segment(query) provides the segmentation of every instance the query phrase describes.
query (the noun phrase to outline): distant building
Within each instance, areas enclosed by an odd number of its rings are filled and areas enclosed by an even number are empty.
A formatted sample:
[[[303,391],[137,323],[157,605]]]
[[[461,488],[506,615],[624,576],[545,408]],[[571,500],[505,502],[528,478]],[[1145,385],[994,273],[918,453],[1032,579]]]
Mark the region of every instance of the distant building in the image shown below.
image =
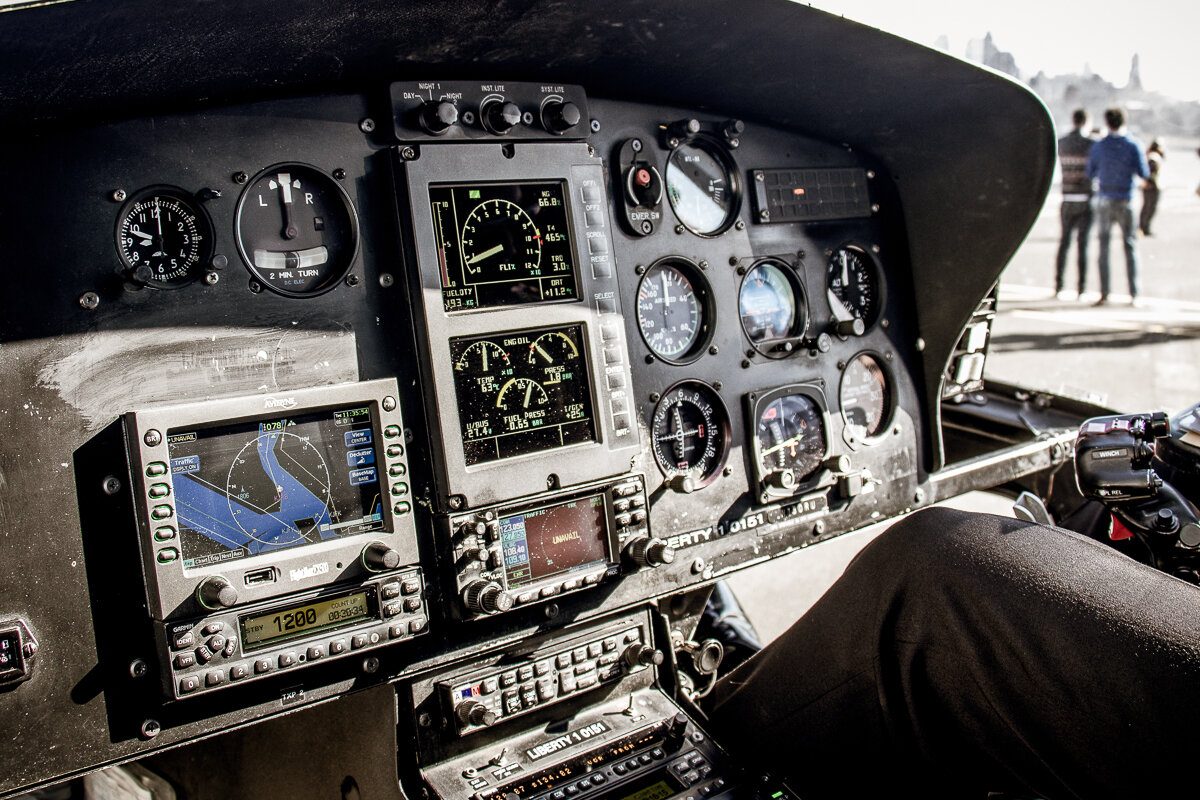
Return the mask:
[[[1143,87],[1140,75],[1139,56],[1136,52],[1132,58],[1128,81],[1126,88],[1127,90],[1140,92],[1143,91]]]
[[[969,60],[975,61],[991,68],[1019,79],[1020,75],[1014,56],[1009,52],[999,50],[995,45],[992,34],[988,31],[983,40],[974,39],[970,40],[967,47],[966,56]]]

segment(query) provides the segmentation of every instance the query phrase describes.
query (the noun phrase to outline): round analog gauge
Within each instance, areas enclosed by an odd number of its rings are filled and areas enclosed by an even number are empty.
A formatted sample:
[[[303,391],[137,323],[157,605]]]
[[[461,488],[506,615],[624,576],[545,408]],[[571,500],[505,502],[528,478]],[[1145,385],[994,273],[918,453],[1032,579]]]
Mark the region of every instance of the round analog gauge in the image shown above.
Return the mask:
[[[258,174],[242,195],[237,209],[236,228],[237,244],[242,257],[257,280],[273,291],[290,297],[309,297],[321,294],[335,287],[350,269],[358,250],[358,221],[350,198],[336,180],[312,166],[294,163],[276,165]]]
[[[823,410],[811,396],[800,393],[775,393],[758,406],[755,434],[759,476],[760,480],[772,486],[789,491],[801,485],[818,471],[827,451],[827,438]]]
[[[227,477],[225,490],[230,518],[255,544],[251,546],[252,551],[265,547],[284,547],[321,540],[320,526],[329,522],[331,481],[327,464],[319,449],[307,438],[283,431],[263,432],[245,445],[232,461]]]
[[[739,306],[741,321],[747,336],[756,349],[771,357],[781,357],[793,351],[796,339],[802,335],[808,323],[803,292],[791,268],[781,262],[770,260],[759,263],[746,274],[739,292]]]
[[[466,270],[478,281],[494,276],[498,280],[510,280],[513,274],[532,274],[540,267],[542,253],[542,236],[530,216],[522,207],[507,199],[489,199],[478,204],[469,213],[461,231],[462,257]]]
[[[892,394],[886,373],[876,357],[867,353],[860,353],[846,367],[841,380],[839,398],[848,438],[863,441],[880,435],[887,427],[892,409]]]
[[[212,255],[213,239],[211,224],[206,214],[184,189],[159,185],[139,191],[122,207],[117,220],[116,237],[118,253],[130,277],[141,284],[165,288],[176,288],[198,279]]]
[[[692,262],[679,258],[669,258],[656,263],[647,270],[639,285],[637,299],[637,316],[640,331],[647,345],[654,354],[671,363],[681,363],[692,360],[700,354],[707,343],[709,328],[708,318],[711,301],[707,283]]]
[[[860,319],[867,328],[875,322],[881,307],[881,287],[873,261],[862,249],[852,245],[840,248],[833,253],[830,259],[827,276],[828,284],[827,294],[835,319],[840,322]]]
[[[727,412],[718,396],[708,385],[697,381],[685,381],[675,386],[663,395],[654,411],[651,427],[652,447],[657,462],[673,487],[679,491],[690,492],[708,485],[720,474],[728,453],[729,443],[729,425]]]
[[[672,150],[666,165],[666,192],[671,206],[680,222],[692,232],[702,236],[714,236],[727,230],[735,221],[740,205],[740,186],[735,165],[724,146],[714,139],[701,135],[693,138]]]

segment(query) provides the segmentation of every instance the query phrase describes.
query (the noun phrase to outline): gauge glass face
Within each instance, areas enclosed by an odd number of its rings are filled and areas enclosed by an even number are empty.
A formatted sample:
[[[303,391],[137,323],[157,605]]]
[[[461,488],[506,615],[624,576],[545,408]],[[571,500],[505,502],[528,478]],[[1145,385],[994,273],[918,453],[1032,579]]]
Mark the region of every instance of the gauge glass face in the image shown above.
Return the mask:
[[[732,223],[737,211],[738,198],[736,180],[726,156],[717,149],[721,146],[700,140],[693,140],[674,149],[668,160],[666,170],[666,188],[669,201],[679,221],[693,232],[702,235],[714,235],[727,229]]]
[[[868,327],[875,322],[880,306],[880,288],[878,278],[872,261],[861,249],[854,247],[843,247],[834,252],[829,262],[827,295],[835,317],[839,321],[859,319]]]
[[[450,344],[465,460],[468,466],[595,440],[595,425],[582,325],[573,325],[451,339]]]
[[[814,400],[805,394],[792,394],[776,397],[759,410],[755,433],[757,441],[760,480],[773,473],[792,473],[784,485],[799,485],[812,476],[819,468],[827,450],[827,440],[823,414]]]
[[[350,269],[358,247],[357,218],[348,197],[336,181],[313,167],[301,164],[280,164],[260,173],[244,192],[239,203],[236,228],[238,246],[243,258],[256,278],[272,291],[289,296],[313,296],[333,288]]]
[[[123,208],[118,218],[117,241],[119,255],[130,276],[139,282],[154,286],[173,287],[184,285],[198,278],[211,257],[213,242],[211,226],[206,215],[184,190],[171,187],[151,187],[136,194]]]
[[[840,389],[840,404],[849,436],[860,441],[879,435],[887,425],[891,410],[891,390],[886,374],[874,356],[862,352],[851,361],[843,374]]]
[[[703,280],[689,262],[675,260],[659,262],[645,272],[638,289],[637,314],[639,328],[647,345],[653,353],[667,361],[678,362],[686,360],[697,354],[704,344],[703,337],[707,323],[708,289]]]
[[[653,452],[662,471],[680,489],[688,491],[705,486],[712,482],[720,472],[726,457],[729,445],[729,427],[727,414],[721,401],[707,385],[694,381],[687,381],[674,387],[664,395],[655,409],[651,426]]]
[[[754,267],[745,277],[739,293],[739,309],[744,330],[752,343],[768,352],[774,351],[772,345],[780,340],[795,338],[803,331],[806,323],[795,285],[782,266],[773,262],[763,262]]]

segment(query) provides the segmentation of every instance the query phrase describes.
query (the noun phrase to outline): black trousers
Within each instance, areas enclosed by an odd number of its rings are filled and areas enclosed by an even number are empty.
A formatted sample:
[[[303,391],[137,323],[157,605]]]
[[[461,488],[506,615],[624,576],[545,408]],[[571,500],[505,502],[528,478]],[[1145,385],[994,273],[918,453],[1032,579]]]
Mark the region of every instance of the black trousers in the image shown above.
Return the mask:
[[[784,635],[721,681],[710,697],[710,728],[735,755],[789,778],[805,798],[903,796],[984,798],[988,791],[1017,791],[1048,798],[1157,798],[1195,795],[1200,737],[1200,591],[1081,536],[1012,519],[931,508],[902,521],[865,548],[826,595]]]
[[[1089,202],[1064,201],[1060,208],[1062,231],[1056,259],[1055,291],[1059,292],[1064,288],[1069,247],[1073,236],[1077,238],[1077,255],[1078,273],[1076,285],[1078,293],[1082,294],[1086,288],[1089,236],[1093,221],[1093,213]]]

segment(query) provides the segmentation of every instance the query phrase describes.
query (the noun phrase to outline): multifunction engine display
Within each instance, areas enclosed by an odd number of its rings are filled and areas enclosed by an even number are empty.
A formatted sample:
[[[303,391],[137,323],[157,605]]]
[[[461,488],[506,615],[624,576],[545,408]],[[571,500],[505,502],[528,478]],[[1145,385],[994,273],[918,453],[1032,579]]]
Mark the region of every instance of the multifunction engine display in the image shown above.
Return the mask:
[[[358,406],[198,429],[169,431],[168,442],[184,568],[196,568],[380,529],[384,527],[371,406]]]
[[[567,503],[501,518],[498,522],[508,588],[513,589],[580,567],[604,562],[606,558],[606,513],[603,495],[595,495]]]
[[[563,182],[474,185],[433,185],[429,189],[445,311],[449,312],[508,305],[575,300],[579,297],[576,266]]]
[[[467,466],[595,440],[595,425],[587,359],[582,325],[565,326],[451,339],[450,344],[465,459]]]

